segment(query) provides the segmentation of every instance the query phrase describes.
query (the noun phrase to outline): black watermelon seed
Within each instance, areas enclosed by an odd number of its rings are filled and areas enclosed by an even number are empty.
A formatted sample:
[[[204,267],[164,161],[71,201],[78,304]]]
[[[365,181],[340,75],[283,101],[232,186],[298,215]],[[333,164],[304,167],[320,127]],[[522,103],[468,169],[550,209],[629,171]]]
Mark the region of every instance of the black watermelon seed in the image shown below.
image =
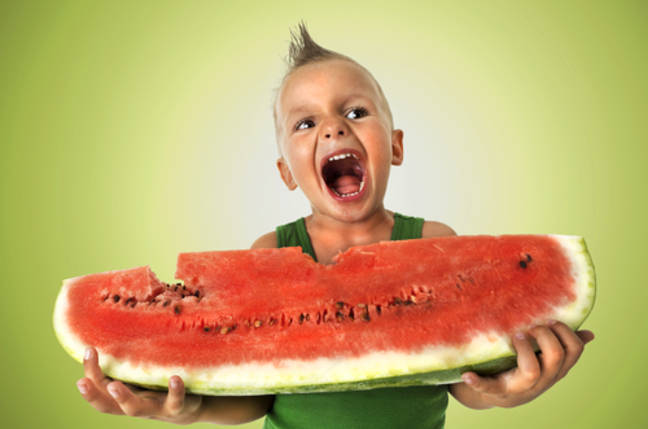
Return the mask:
[[[527,260],[527,262],[531,262],[532,260],[532,258],[530,254],[526,254]]]
[[[208,326],[206,326],[202,329],[206,332],[208,332],[212,329]]]
[[[462,290],[461,285],[460,287],[459,283],[455,283],[456,288],[460,290]]]
[[[174,308],[174,313],[176,314],[180,314],[181,311],[180,306],[176,305]]]
[[[336,319],[340,321],[344,320],[344,315],[341,311],[337,311],[336,314]]]
[[[170,301],[168,300],[164,302],[163,305],[163,306],[167,307],[166,306],[170,304]]]
[[[196,290],[193,295],[196,297],[199,297],[200,295],[200,294],[199,290]]]
[[[362,316],[365,321],[370,321],[370,317],[368,312],[363,313],[363,316]]]
[[[520,267],[525,269],[526,267],[527,269],[527,262],[523,260],[519,261],[519,263]]]
[[[403,303],[402,299],[401,299],[397,297],[395,299],[394,297],[393,303],[394,301],[394,305],[402,305]]]
[[[380,305],[376,305],[376,311],[379,316],[381,313],[381,307]]]
[[[336,307],[339,309],[343,308],[344,304],[344,302],[340,301],[339,301],[336,303]]]
[[[184,284],[182,287],[183,290],[186,290],[186,286]]]
[[[305,318],[305,316],[302,312],[302,314],[300,314],[299,319],[299,323],[302,324]]]
[[[177,284],[174,288],[174,291],[177,291],[179,286]]]
[[[115,295],[114,294],[113,299],[115,303],[119,301],[120,300],[120,296],[119,295]]]

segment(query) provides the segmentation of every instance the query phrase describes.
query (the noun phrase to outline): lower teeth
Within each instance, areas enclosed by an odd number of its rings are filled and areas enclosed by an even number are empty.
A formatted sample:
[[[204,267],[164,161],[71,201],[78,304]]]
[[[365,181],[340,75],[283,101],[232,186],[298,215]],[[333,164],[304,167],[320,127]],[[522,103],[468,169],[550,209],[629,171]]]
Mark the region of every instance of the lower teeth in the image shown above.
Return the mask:
[[[354,192],[348,193],[343,193],[341,194],[334,190],[333,190],[336,195],[344,198],[345,197],[349,197],[357,195],[363,190],[364,186],[364,181],[362,181],[360,185],[360,186],[359,190]]]

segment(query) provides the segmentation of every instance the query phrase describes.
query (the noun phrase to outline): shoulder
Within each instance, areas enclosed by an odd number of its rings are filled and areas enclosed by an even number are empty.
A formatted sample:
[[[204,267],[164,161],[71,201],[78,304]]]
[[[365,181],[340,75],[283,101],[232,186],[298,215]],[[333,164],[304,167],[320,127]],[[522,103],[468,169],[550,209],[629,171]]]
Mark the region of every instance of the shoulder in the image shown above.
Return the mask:
[[[440,222],[432,221],[425,221],[423,225],[422,232],[422,238],[426,238],[446,236],[453,236],[457,235],[455,231],[450,227]]]
[[[277,236],[275,230],[259,237],[256,241],[252,244],[251,249],[266,248],[277,248]]]

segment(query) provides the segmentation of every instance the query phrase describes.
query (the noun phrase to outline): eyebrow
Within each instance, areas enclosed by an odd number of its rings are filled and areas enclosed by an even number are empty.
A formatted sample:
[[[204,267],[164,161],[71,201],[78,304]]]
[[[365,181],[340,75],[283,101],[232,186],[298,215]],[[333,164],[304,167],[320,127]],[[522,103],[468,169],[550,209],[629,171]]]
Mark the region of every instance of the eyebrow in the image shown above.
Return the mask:
[[[305,112],[309,111],[313,109],[314,108],[308,105],[301,105],[297,107],[290,110],[287,115],[287,118],[292,116],[296,114],[301,112]]]

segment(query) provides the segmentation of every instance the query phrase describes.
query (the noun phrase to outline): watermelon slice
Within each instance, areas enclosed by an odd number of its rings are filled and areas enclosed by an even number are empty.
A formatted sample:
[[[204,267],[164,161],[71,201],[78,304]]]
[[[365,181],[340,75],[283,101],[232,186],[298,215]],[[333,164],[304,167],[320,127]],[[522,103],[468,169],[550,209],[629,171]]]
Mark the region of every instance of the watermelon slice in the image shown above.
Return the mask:
[[[111,377],[148,387],[164,389],[173,373],[182,377],[189,392],[216,395],[241,395],[292,392],[336,391],[457,382],[467,369],[487,373],[509,368],[516,363],[510,335],[553,318],[577,329],[591,311],[595,294],[595,276],[591,259],[582,237],[550,235],[512,235],[508,236],[467,236],[384,242],[354,247],[338,255],[334,265],[320,265],[298,248],[264,249],[187,253],[179,254],[176,277],[185,283],[166,284],[158,280],[147,266],[66,279],[55,304],[54,327],[59,341],[71,356],[80,362],[86,346],[97,347],[101,369]]]

